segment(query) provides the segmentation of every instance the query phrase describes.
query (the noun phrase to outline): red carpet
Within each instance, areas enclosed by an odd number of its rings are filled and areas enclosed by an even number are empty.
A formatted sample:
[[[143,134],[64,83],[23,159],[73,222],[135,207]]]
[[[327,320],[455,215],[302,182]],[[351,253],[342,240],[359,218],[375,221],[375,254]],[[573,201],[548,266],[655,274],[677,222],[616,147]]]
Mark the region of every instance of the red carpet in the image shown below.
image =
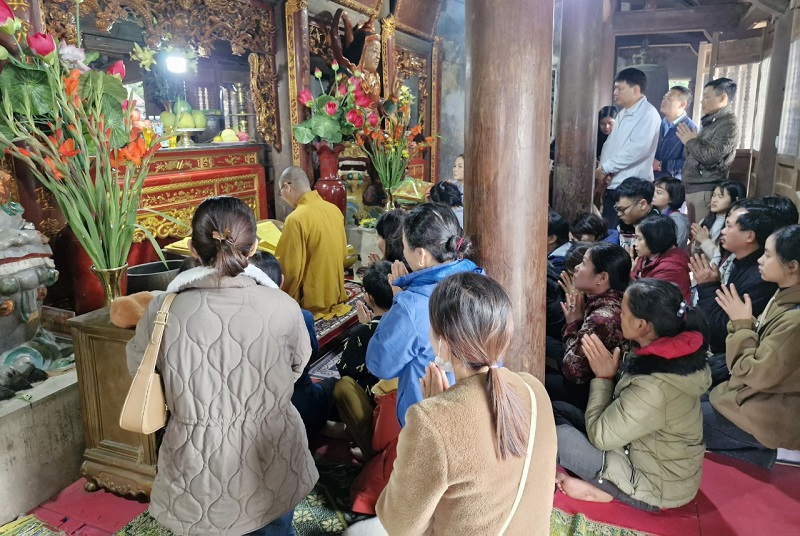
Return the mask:
[[[146,510],[148,504],[124,499],[102,489],[93,493],[84,492],[85,479],[81,479],[32,511],[38,518],[60,529],[70,536],[108,536],[120,529],[137,516]]]
[[[654,513],[643,512],[616,502],[608,503],[590,503],[571,499],[562,493],[556,493],[555,506],[568,513],[582,513],[591,520],[666,536],[720,536],[773,534],[778,535],[798,534],[800,525],[800,468],[783,466],[776,466],[771,472],[722,455],[706,454],[700,491],[694,501],[680,508]]]

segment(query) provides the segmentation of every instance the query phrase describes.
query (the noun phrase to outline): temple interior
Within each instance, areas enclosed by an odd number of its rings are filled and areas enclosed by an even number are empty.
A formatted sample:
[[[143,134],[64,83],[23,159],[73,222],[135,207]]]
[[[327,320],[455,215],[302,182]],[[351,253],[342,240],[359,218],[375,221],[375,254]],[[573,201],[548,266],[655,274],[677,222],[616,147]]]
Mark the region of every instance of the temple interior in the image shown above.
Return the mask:
[[[504,534],[661,534],[668,535],[793,534],[800,528],[800,351],[782,342],[800,340],[797,251],[786,256],[800,231],[800,0],[0,0],[0,277],[0,535],[367,534],[389,534],[497,533],[504,519],[481,525],[498,501],[475,509],[475,523],[450,503],[472,476],[440,493],[423,513],[391,506],[402,490],[409,449],[431,378],[457,351],[444,334],[458,316],[434,317],[436,290],[416,281],[445,265],[488,276],[507,297],[513,336],[493,362],[463,362],[473,374],[525,373],[547,395],[530,416],[554,413],[556,426],[536,428],[553,449],[535,450]],[[671,376],[674,355],[653,371],[632,373],[625,350],[644,360],[627,315],[665,336],[632,306],[634,283],[662,278],[681,291],[675,311],[689,334],[689,308],[709,317],[695,350],[710,379],[694,397],[658,386],[666,428],[682,396],[692,398],[681,424],[696,416],[699,437],[670,429],[684,454],[697,449],[693,476],[681,474],[690,455],[645,476],[630,450],[664,457],[665,431],[628,437],[641,423],[624,422],[627,440],[606,448],[593,440],[592,411],[602,396],[613,410],[634,378]],[[285,359],[257,382],[292,420],[282,432],[296,440],[316,478],[286,505],[254,484],[249,496],[239,476],[215,480],[239,460],[201,452],[178,463],[177,426],[199,426],[182,397],[207,388],[210,408],[232,391],[243,400],[256,364],[241,372],[233,362],[259,348],[270,355]],[[181,326],[193,339],[183,347],[167,322],[158,362],[169,415],[152,434],[121,427],[120,417],[144,368],[152,321],[164,292],[177,295],[169,320],[182,318],[181,294],[204,295]],[[586,448],[603,455],[594,481],[569,465],[562,402],[576,406]],[[594,295],[578,283],[588,268],[615,295],[617,343],[586,314]],[[239,228],[207,215],[220,197],[247,213],[248,242],[242,247]],[[600,242],[612,242],[625,259],[621,288],[591,253]],[[731,456],[709,436],[710,414],[747,438]],[[255,289],[233,309],[215,308],[214,293],[244,278]],[[184,361],[214,362],[206,385],[165,363],[172,350]],[[242,325],[261,335],[223,350],[219,367],[208,332],[236,338]],[[749,397],[763,397],[762,422],[750,428],[739,421]],[[311,345],[285,342],[295,335],[274,335],[289,319],[309,329]],[[216,442],[195,427],[185,442],[224,452],[229,438]],[[631,461],[622,484],[612,476],[607,454]],[[591,358],[590,335],[614,367],[607,376]],[[286,460],[253,461],[244,450],[241,467],[264,463],[264,482]],[[665,498],[672,481],[695,482],[686,499]],[[547,509],[524,502],[535,481],[544,489]],[[722,389],[738,383],[733,410],[723,408]],[[377,274],[389,293],[385,305],[372,288]],[[523,386],[518,397],[528,431],[528,395]],[[221,268],[221,251],[233,251],[236,268]],[[442,221],[453,221],[443,240],[431,245]],[[769,358],[772,373],[756,380],[754,371]],[[197,475],[166,478],[198,463]],[[666,298],[652,298],[648,305],[658,316]],[[778,307],[782,332],[769,335]],[[210,288],[193,286],[204,277],[217,278]],[[397,320],[401,305],[416,320]],[[243,513],[226,521],[237,500]],[[667,259],[681,266],[657,271]],[[257,407],[243,419],[263,418]]]

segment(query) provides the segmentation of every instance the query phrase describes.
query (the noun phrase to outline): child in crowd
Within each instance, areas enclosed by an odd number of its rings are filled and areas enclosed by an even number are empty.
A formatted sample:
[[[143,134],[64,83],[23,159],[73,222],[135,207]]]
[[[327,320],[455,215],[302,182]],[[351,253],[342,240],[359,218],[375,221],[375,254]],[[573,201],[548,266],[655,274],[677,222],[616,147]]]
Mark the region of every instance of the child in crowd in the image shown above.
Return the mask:
[[[381,381],[369,372],[366,367],[366,355],[369,342],[382,317],[391,307],[394,295],[386,277],[391,273],[391,264],[387,261],[380,261],[367,267],[362,280],[365,302],[359,302],[357,306],[358,317],[360,324],[350,331],[337,366],[341,379],[336,382],[333,393],[333,397],[340,416],[355,444],[361,449],[364,459],[370,459],[373,453],[373,414],[375,403],[373,396],[373,387]],[[384,388],[383,391],[396,390],[396,380],[393,389]],[[393,410],[390,416],[396,424],[396,420]]]
[[[577,267],[571,282],[572,288],[566,286],[566,302],[561,305],[567,323],[563,331],[564,354],[558,358],[559,372],[546,374],[545,384],[551,399],[565,401],[583,410],[588,402],[589,383],[593,375],[582,347],[582,340],[585,335],[596,334],[607,348],[624,347],[625,341],[622,335],[620,312],[622,297],[630,279],[631,259],[627,252],[619,245],[600,242],[592,245],[585,253],[582,261]]]
[[[381,253],[381,256],[371,253],[369,257],[370,264],[382,260],[391,262],[400,261],[406,263],[403,254],[402,232],[401,230],[406,213],[402,210],[396,209],[382,213],[376,222],[376,235],[377,233],[376,245]]]
[[[700,398],[710,384],[710,371],[706,362],[703,317],[689,306],[675,285],[662,280],[645,279],[631,283],[624,295],[621,313],[623,336],[632,342],[634,348],[620,365],[621,349],[616,347],[611,353],[595,334],[584,336],[582,346],[595,377],[591,380],[589,402],[585,413],[562,402],[554,402],[558,440],[559,464],[578,477],[559,472],[556,477],[557,488],[571,497],[588,501],[607,502],[616,499],[625,504],[648,511],[682,506],[693,499],[700,485],[704,452],[702,416]]]
[[[595,242],[602,241],[619,244],[619,232],[615,229],[609,229],[607,223],[598,215],[588,212],[584,212],[577,215],[570,226],[570,240],[575,241]]]
[[[555,268],[559,273],[564,270],[564,258],[571,245],[569,235],[569,226],[566,220],[558,213],[551,210],[548,215],[547,242],[547,259]]]
[[[462,194],[456,185],[450,182],[442,181],[433,185],[429,192],[431,202],[442,204],[451,208],[456,215],[460,225],[464,227],[464,209],[463,205]]]
[[[692,253],[696,254],[701,252],[705,254],[709,261],[719,266],[721,262],[721,252],[719,246],[720,233],[725,224],[725,219],[731,205],[737,201],[746,197],[746,190],[741,183],[734,181],[727,181],[722,183],[714,189],[709,207],[711,211],[702,222],[691,224],[691,233],[693,241]]]
[[[300,377],[295,382],[292,402],[300,414],[306,429],[309,439],[318,433],[326,424],[332,405],[332,395],[335,379],[331,378],[323,380],[317,383],[312,380],[309,374],[310,367],[319,359],[319,349],[316,334],[313,314],[309,311],[301,309],[309,335],[312,351],[311,356]],[[263,251],[257,251],[250,259],[251,264],[260,270],[279,286],[283,284],[283,274],[279,262],[273,254]]]
[[[691,289],[689,263],[689,257],[685,250],[676,246],[676,227],[672,217],[660,214],[647,217],[636,226],[636,252],[638,256],[631,275],[632,280],[647,278],[661,279],[674,284],[679,288],[684,298],[688,302],[691,298]]]
[[[690,233],[690,223],[687,215],[680,211],[685,201],[685,188],[681,181],[672,177],[666,177],[655,180],[655,191],[653,199],[653,204],[661,213],[672,218],[676,226],[677,246],[681,249],[687,250]]]
[[[741,290],[732,285],[717,290],[717,302],[729,317],[726,356],[730,379],[715,387],[703,402],[704,431],[708,449],[771,468],[776,459],[776,449],[800,449],[800,343],[800,225],[795,224],[778,230],[767,239],[764,252],[758,261],[759,271],[764,281],[776,284],[778,289],[758,319],[753,317],[753,308],[749,294],[740,297]]]

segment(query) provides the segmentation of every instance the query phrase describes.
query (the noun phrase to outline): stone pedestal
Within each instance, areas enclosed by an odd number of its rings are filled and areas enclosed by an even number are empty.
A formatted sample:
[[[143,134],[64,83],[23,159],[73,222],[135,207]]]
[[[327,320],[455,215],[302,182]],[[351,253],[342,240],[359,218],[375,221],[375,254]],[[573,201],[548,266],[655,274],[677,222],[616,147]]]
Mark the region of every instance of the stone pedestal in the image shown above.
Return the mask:
[[[13,399],[0,402],[0,497],[0,525],[9,522],[19,515],[30,510],[79,479],[81,459],[84,449],[84,442],[76,370],[65,373],[55,376],[29,390],[20,393],[31,396],[31,400]]]

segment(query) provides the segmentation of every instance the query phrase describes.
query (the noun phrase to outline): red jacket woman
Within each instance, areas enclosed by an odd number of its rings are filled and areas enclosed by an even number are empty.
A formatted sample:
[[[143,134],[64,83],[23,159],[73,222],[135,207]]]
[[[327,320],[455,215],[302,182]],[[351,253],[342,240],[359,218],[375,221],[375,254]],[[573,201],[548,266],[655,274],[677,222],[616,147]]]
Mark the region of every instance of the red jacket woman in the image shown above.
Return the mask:
[[[685,301],[689,302],[691,293],[689,258],[687,253],[682,249],[676,247],[676,233],[675,224],[669,216],[661,215],[654,215],[648,217],[636,226],[636,249],[638,257],[631,274],[631,279],[654,278],[668,281],[676,285],[680,290]]]

